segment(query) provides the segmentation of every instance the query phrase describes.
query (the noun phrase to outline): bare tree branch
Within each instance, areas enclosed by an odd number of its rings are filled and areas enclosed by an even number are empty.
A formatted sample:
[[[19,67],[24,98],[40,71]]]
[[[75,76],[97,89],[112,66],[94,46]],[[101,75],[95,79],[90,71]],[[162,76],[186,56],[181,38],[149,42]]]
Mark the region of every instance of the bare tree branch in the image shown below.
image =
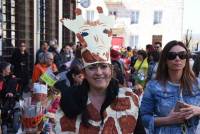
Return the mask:
[[[187,31],[185,37],[185,43],[187,48],[191,47],[190,46],[190,43],[192,39],[192,30],[187,29]]]

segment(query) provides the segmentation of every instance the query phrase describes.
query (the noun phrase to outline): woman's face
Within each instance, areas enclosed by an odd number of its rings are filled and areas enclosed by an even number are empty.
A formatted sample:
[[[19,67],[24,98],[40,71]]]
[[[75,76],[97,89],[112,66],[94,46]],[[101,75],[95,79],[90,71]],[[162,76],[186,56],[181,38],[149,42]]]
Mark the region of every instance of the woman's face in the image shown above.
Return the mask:
[[[183,67],[184,69],[186,63],[187,53],[185,49],[185,48],[182,47],[178,45],[177,45],[173,47],[172,47],[168,53],[167,54],[167,62],[168,70],[176,71],[183,70]]]
[[[6,76],[10,75],[11,71],[11,66],[10,65],[6,67],[3,71],[3,75]]]
[[[65,46],[63,50],[64,50],[65,53],[71,53],[69,52],[73,49],[71,47],[67,45],[68,46]]]
[[[44,52],[48,51],[49,47],[49,45],[45,42],[42,46],[42,50],[46,51]]]
[[[21,43],[19,49],[20,47],[20,51],[22,51],[22,52],[26,50],[26,44],[25,43]]]
[[[74,82],[78,85],[80,85],[82,82],[84,78],[84,75],[81,73],[76,75],[74,74],[72,75]]]
[[[47,65],[52,65],[54,61],[54,59],[53,55],[49,55],[48,57],[47,55],[47,62],[46,60],[47,64],[46,62]]]
[[[97,63],[99,64],[94,64],[90,65],[85,68],[85,77],[89,83],[90,84],[90,88],[94,90],[101,90],[101,91],[105,90],[108,86],[111,79],[112,73],[111,69],[111,65],[106,63]]]
[[[45,102],[47,98],[47,94],[39,93],[35,93],[32,95],[32,99],[37,102]]]
[[[143,59],[143,58],[142,54],[138,54],[138,59],[142,61]]]

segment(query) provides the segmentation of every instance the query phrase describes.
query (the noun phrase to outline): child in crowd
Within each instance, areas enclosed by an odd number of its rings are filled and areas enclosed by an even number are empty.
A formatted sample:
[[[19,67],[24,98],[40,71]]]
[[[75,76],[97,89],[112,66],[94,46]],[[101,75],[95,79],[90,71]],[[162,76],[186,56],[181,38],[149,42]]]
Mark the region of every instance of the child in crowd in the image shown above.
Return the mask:
[[[54,134],[54,129],[53,131],[55,124],[55,115],[58,108],[60,98],[58,97],[60,96],[55,95],[52,97],[47,97],[49,96],[48,92],[48,88],[47,85],[40,82],[33,84],[32,94],[31,97],[25,98],[24,101],[23,109],[22,122],[24,129],[25,132],[29,134],[42,133],[49,132],[50,134]]]

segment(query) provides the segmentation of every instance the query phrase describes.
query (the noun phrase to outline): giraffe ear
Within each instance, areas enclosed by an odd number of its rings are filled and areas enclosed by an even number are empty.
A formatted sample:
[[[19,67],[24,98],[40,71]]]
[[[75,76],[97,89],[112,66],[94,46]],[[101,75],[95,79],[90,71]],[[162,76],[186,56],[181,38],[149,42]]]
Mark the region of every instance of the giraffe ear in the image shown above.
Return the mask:
[[[87,44],[85,40],[81,34],[79,33],[77,33],[76,36],[83,47],[87,47]]]
[[[82,16],[83,15],[80,15],[76,16],[76,19],[71,19],[73,20],[67,19],[65,18],[61,19],[61,21],[66,28],[67,26],[67,28],[75,33],[78,33],[80,29],[79,28],[84,25],[85,21]]]

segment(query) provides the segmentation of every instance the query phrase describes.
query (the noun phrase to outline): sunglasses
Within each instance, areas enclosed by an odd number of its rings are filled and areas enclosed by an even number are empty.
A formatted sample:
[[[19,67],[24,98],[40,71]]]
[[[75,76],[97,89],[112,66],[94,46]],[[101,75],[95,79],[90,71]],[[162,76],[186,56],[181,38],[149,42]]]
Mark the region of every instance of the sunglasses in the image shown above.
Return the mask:
[[[110,67],[110,64],[104,63],[96,63],[98,64],[93,64],[86,67],[87,69],[91,71],[96,71],[99,67],[101,70],[105,70]]]
[[[179,59],[183,60],[189,57],[188,56],[188,55],[186,51],[181,51],[179,52],[168,52],[167,54],[167,58],[168,60],[172,60],[176,59],[177,55],[179,58]]]
[[[157,47],[157,49],[161,47],[159,46],[155,46],[156,49]]]

